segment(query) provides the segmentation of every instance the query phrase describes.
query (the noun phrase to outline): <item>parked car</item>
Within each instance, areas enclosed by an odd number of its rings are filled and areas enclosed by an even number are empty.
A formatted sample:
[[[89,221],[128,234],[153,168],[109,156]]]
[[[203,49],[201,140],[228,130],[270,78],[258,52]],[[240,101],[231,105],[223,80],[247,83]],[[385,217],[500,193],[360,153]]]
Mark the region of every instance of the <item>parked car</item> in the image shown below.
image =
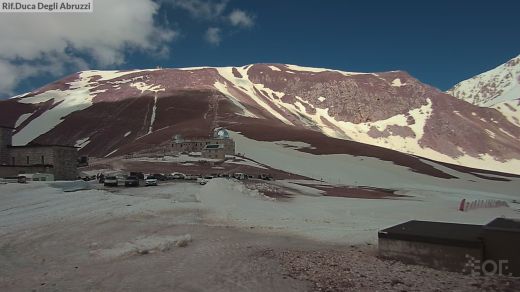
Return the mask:
[[[128,187],[135,187],[139,186],[139,178],[136,176],[128,176],[125,181],[125,186]]]
[[[186,174],[188,175],[185,175],[185,179],[188,180],[195,180],[199,177],[196,175],[190,174]]]
[[[212,175],[206,175],[202,178],[207,179],[212,179],[215,177]]]
[[[258,178],[264,180],[271,180],[273,179],[271,175],[267,174],[262,174],[258,175]]]
[[[168,178],[164,175],[159,173],[155,173],[151,175],[156,178],[159,181],[166,181],[167,179]]]
[[[154,176],[147,176],[145,180],[145,186],[157,186],[158,181],[156,177]]]
[[[248,179],[250,177],[247,174],[243,173],[234,173],[233,176],[235,179],[242,180]]]
[[[144,180],[145,176],[144,177],[144,173],[140,172],[130,172],[130,176],[134,176],[138,178],[139,179]]]
[[[173,180],[174,179],[186,179],[186,175],[182,173],[178,172],[176,172],[172,173]]]
[[[113,176],[106,176],[104,180],[104,186],[113,186],[117,187],[118,185],[118,181],[117,177]]]

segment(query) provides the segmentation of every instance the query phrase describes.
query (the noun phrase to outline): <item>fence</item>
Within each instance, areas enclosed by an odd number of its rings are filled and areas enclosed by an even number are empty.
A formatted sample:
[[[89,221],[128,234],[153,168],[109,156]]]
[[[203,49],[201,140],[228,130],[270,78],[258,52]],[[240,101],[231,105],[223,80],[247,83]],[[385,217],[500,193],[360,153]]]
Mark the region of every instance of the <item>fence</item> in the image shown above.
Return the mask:
[[[482,200],[466,201],[466,199],[462,199],[459,205],[459,211],[467,211],[476,209],[487,208],[508,207],[509,207],[508,203],[506,201],[500,200]]]

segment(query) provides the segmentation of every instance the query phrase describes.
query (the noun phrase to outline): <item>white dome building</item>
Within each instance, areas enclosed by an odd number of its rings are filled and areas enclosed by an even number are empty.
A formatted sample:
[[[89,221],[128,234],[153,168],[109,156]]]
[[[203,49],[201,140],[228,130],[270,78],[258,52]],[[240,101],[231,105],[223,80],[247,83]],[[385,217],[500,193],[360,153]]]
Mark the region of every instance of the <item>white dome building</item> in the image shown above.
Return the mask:
[[[228,131],[224,128],[223,127],[219,127],[214,129],[213,137],[219,139],[229,139],[229,135]]]

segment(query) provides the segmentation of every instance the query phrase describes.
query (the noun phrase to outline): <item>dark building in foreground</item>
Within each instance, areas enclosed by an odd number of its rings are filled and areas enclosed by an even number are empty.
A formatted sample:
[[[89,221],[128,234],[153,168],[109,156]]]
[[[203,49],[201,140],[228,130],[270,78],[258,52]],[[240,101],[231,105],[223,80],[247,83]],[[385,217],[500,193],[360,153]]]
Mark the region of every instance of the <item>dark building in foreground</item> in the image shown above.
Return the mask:
[[[12,128],[0,126],[0,177],[16,176],[25,173],[53,173],[55,180],[72,180],[76,179],[78,174],[77,167],[78,156],[77,147],[61,145],[42,145],[34,143],[30,143],[25,146],[12,146]]]
[[[380,231],[378,235],[379,239],[379,253],[382,257],[396,259],[409,263],[424,265],[436,268],[462,272],[467,261],[470,256],[478,260],[482,260],[482,250],[483,244],[480,239],[483,227],[479,225],[459,224],[433,222],[412,220]]]
[[[520,277],[520,220],[516,220],[504,218],[497,218],[492,221],[483,227],[483,238],[485,247],[484,252],[484,258],[493,262],[498,263],[507,259],[507,263],[504,263],[504,274],[510,273],[516,276]]]
[[[485,225],[476,225],[421,221],[413,220],[382,230],[378,233],[379,243],[379,255],[384,258],[394,259],[413,264],[423,265],[443,270],[467,273],[477,273],[520,276],[520,220],[498,218]]]

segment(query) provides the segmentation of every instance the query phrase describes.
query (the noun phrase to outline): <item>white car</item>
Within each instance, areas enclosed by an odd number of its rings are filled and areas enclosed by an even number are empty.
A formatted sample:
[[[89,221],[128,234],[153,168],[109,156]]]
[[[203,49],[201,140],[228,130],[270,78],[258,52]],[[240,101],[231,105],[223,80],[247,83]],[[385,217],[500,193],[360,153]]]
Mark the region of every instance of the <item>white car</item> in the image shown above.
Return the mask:
[[[147,176],[145,179],[145,186],[157,186],[157,179],[153,176]]]
[[[186,175],[182,173],[177,172],[173,172],[175,173],[172,173],[172,178],[175,179],[185,179],[186,177]]]
[[[113,186],[117,187],[118,185],[118,178],[115,176],[106,176],[104,180],[104,186]]]

